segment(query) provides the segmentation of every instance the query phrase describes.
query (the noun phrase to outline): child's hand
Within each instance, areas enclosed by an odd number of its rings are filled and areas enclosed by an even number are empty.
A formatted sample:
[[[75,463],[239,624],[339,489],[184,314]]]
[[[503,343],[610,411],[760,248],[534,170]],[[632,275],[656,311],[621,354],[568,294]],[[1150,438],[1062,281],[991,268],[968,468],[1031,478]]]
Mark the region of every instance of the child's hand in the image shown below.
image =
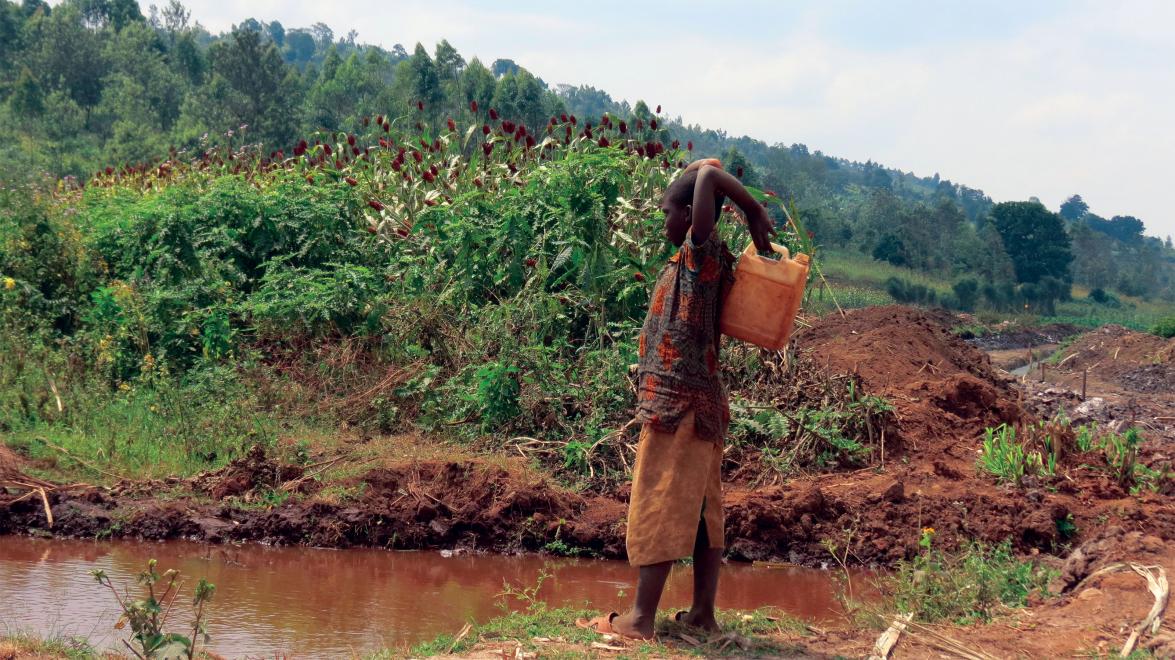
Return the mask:
[[[689,172],[697,169],[705,165],[710,165],[719,169],[722,169],[722,165],[720,160],[713,158],[702,158],[694,161],[688,165],[684,171]]]
[[[756,247],[760,251],[770,252],[772,248],[770,240],[776,233],[774,224],[766,208],[762,204],[754,203],[751,209],[745,210],[748,230]]]

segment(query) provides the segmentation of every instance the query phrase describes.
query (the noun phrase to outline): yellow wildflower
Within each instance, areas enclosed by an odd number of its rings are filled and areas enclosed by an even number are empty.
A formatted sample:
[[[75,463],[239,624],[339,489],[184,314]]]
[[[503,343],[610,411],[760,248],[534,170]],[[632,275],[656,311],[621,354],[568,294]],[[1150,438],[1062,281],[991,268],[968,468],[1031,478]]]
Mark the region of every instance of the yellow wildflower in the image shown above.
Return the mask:
[[[14,278],[10,277],[4,277],[4,288],[7,290],[11,290],[15,288],[16,282]]]

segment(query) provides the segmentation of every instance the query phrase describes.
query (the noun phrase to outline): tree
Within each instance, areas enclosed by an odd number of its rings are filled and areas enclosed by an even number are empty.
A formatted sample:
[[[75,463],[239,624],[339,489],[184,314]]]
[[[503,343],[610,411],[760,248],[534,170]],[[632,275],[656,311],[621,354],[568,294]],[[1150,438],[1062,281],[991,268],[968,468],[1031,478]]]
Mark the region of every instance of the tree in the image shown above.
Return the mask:
[[[1015,269],[1017,281],[1021,283],[1037,283],[1046,275],[1067,283],[1071,281],[1070,265],[1072,261],[1071,242],[1060,216],[1047,210],[1043,205],[1037,202],[1005,202],[993,206],[991,213],[992,221],[1001,238]]]
[[[311,26],[309,30],[313,37],[318,51],[324,51],[333,43],[334,39],[333,29],[321,22],[316,22]]]
[[[286,144],[293,138],[297,121],[286,68],[273,42],[263,42],[259,32],[236,29],[227,40],[216,43],[209,52],[213,75],[224,80],[231,93],[220,93],[211,100],[222,104],[223,116],[232,117],[232,125],[210,125],[208,129],[219,132],[243,124],[250,125],[250,134],[274,145]]]
[[[1079,220],[1088,212],[1089,208],[1080,195],[1074,194],[1062,203],[1059,210],[1060,216],[1066,220],[1073,222]]]
[[[309,62],[314,56],[316,50],[316,46],[314,38],[310,33],[304,30],[289,30],[285,36],[285,52],[287,55],[287,60],[303,65]]]
[[[1073,262],[1073,272],[1075,281],[1093,288],[1105,288],[1114,284],[1117,278],[1117,261],[1103,236],[1093,231],[1087,223],[1080,222],[1073,225],[1070,231],[1072,240]]]
[[[413,55],[407,61],[409,78],[407,82],[409,87],[410,98],[406,99],[409,103],[423,102],[429,112],[435,110],[434,106],[440,102],[443,97],[436,65],[422,45],[417,42]]]
[[[511,59],[497,59],[492,63],[491,68],[492,73],[497,77],[502,77],[509,73],[515,73],[519,71],[521,67]]]
[[[496,80],[492,73],[483,65],[479,59],[473,58],[461,73],[460,86],[463,92],[466,107],[475,100],[483,113],[490,106],[496,87]]]
[[[438,73],[442,80],[457,80],[465,66],[465,61],[455,48],[447,41],[447,40],[443,40],[436,46],[435,55],[435,61]]]
[[[168,5],[162,10],[163,26],[169,37],[170,44],[174,46],[179,35],[187,30],[191,12],[178,0],[169,0]]]
[[[266,25],[266,30],[271,39],[279,48],[284,45],[285,35],[285,31],[284,27],[280,22],[275,20]]]
[[[57,8],[47,16],[35,15],[25,27],[30,41],[30,68],[37,73],[38,77],[57,88],[63,88],[78,105],[87,110],[99,102],[102,91],[102,80],[108,71],[102,53],[101,34],[85,27],[82,11],[72,2]]]
[[[27,67],[23,67],[19,78],[15,84],[8,100],[10,107],[15,115],[22,118],[32,118],[39,117],[44,111],[44,94],[39,83]]]

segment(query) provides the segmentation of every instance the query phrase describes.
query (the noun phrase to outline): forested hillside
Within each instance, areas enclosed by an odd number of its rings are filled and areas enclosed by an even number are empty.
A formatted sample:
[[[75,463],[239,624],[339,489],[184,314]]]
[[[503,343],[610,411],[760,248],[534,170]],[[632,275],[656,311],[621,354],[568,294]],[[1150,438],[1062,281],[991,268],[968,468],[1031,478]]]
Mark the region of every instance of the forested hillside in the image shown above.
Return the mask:
[[[470,107],[488,108],[527,127],[545,126],[551,118],[574,114],[588,127],[606,113],[625,119],[649,144],[680,145],[688,154],[720,156],[749,183],[776,191],[795,202],[819,245],[932,275],[950,294],[920,291],[908,281],[889,282],[889,293],[898,300],[1008,310],[1028,306],[1047,313],[1069,297],[1071,283],[1090,288],[1098,305],[1123,304],[1113,291],[1140,298],[1175,301],[1175,256],[1170,242],[1146,236],[1143,222],[1127,215],[1101,219],[1075,195],[1057,214],[1036,205],[994,211],[992,200],[979,189],[941,179],[833,157],[801,144],[773,144],[681,122],[641,101],[629,106],[592,87],[547,84],[510,59],[468,61],[445,40],[433,48],[358,44],[354,33],[339,37],[321,23],[305,28],[287,28],[279,22],[247,19],[226,34],[211,35],[178,0],[145,9],[132,0],[68,0],[54,8],[37,0],[0,2],[0,177],[10,180],[47,174],[86,180],[100,170],[202,153],[214,146],[260,143],[267,152],[289,154],[297,139],[314,131],[358,131],[377,114],[436,128],[450,118],[463,123],[475,119]],[[1051,255],[1045,269],[1026,267],[1042,251]]]

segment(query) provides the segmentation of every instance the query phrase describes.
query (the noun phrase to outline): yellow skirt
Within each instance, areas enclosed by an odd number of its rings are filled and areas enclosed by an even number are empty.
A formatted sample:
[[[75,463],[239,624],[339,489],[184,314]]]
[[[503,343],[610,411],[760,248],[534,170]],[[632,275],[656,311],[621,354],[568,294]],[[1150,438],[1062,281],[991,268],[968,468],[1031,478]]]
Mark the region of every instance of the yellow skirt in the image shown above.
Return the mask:
[[[692,555],[699,530],[699,522],[704,522],[710,548],[724,548],[724,521],[722,505],[721,478],[722,446],[718,443],[698,438],[695,428],[693,411],[683,417],[674,433],[658,432],[647,424],[642,427],[635,466],[628,515],[626,541],[629,563],[637,567],[680,559]]]

